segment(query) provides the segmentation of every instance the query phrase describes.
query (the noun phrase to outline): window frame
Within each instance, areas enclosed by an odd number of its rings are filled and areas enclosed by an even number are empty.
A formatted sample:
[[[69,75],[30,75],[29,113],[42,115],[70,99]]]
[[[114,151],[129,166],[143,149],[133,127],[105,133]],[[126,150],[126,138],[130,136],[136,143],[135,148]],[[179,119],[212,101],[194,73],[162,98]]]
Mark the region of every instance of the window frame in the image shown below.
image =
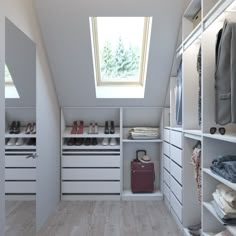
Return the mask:
[[[144,19],[144,26],[142,39],[140,63],[139,64],[139,71],[138,80],[134,81],[126,80],[128,81],[118,81],[114,80],[108,81],[102,81],[101,76],[99,48],[98,37],[97,18],[100,18],[98,17],[90,17],[91,38],[92,42],[93,59],[94,69],[94,73],[97,87],[98,86],[117,86],[115,85],[122,86],[144,86],[144,84],[146,77],[146,73],[148,61],[148,55],[150,43],[152,17],[143,17]]]

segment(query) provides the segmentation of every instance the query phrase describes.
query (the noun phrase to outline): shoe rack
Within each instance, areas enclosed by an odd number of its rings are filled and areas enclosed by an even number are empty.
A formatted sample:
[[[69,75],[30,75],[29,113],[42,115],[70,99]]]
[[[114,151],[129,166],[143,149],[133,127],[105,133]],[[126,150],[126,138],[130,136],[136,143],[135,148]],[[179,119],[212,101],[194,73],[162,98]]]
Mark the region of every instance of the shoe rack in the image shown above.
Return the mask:
[[[6,108],[6,119],[5,142],[5,188],[6,198],[9,200],[35,200],[36,196],[36,142],[36,134],[33,130],[26,133],[26,127],[28,123],[35,123],[36,119],[36,112],[35,108]],[[19,130],[15,133],[10,132],[10,128],[13,121],[20,121],[20,126]],[[6,145],[10,143],[8,142],[12,142],[11,145]]]
[[[173,145],[176,146],[176,140],[170,140],[167,134],[164,138],[163,160],[164,158],[164,172],[167,173],[164,182],[164,199],[172,214],[185,235],[190,235],[187,229],[188,226],[202,222],[202,230],[201,235],[214,235],[226,229],[233,235],[236,235],[236,227],[231,225],[224,225],[216,213],[211,203],[213,199],[212,194],[215,190],[217,185],[222,183],[236,191],[236,185],[212,173],[210,169],[213,160],[221,155],[236,154],[235,144],[236,142],[236,124],[229,124],[224,127],[227,132],[223,135],[219,133],[220,126],[215,125],[215,46],[217,33],[221,29],[226,18],[232,18],[236,19],[235,8],[236,10],[236,1],[232,0],[212,1],[214,0],[192,0],[184,13],[181,27],[182,29],[182,39],[181,44],[176,51],[176,58],[173,66],[182,59],[182,89],[183,93],[182,106],[182,126],[176,125],[175,118],[175,96],[176,70],[172,70],[172,74],[170,80],[170,124],[165,127],[164,131],[172,136],[175,132],[179,132],[182,138],[182,145],[180,157],[183,163],[178,165],[181,169],[182,183],[178,185],[179,190],[172,185],[170,179],[176,179],[176,174],[170,163],[177,162],[177,154],[172,155]],[[201,141],[202,148],[201,159],[202,164],[201,168],[202,184],[202,203],[200,205],[197,199],[196,188],[196,182],[194,179],[194,167],[190,164],[193,147],[197,141]],[[198,121],[198,111],[199,75],[197,71],[197,56],[201,45],[201,125]],[[200,21],[196,24],[193,19],[197,14],[201,17]],[[218,131],[214,134],[210,133],[211,127],[216,127]],[[179,197],[181,193],[182,198]]]
[[[148,140],[132,140],[128,139],[128,133],[129,129],[136,126],[141,127],[145,126],[160,127],[162,108],[134,108],[106,107],[70,108],[64,107],[61,111],[61,132],[62,136],[61,143],[62,148],[61,165],[61,200],[143,200],[147,199],[154,200],[159,200],[163,198],[160,188],[160,153],[162,141],[160,137]],[[130,184],[130,161],[135,158],[136,149],[146,149],[148,153],[155,165],[156,179],[154,193],[148,194],[132,194]],[[83,133],[79,132],[72,134],[73,126],[73,121],[77,121],[79,131],[80,120],[84,122]],[[97,139],[97,145],[89,145],[84,142],[75,142],[80,139]],[[108,121],[108,128],[110,131],[112,121],[114,122],[115,132],[105,132],[106,121]],[[96,124],[98,125],[98,133],[91,133],[90,124]],[[67,140],[74,139],[75,141],[72,146]],[[116,139],[116,145],[110,141]]]

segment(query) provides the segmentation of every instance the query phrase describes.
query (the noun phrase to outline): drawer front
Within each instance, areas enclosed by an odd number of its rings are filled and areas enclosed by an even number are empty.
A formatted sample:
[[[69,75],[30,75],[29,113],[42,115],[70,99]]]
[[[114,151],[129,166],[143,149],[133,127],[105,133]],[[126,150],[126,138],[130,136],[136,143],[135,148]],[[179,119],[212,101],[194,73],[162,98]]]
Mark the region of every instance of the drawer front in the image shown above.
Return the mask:
[[[168,159],[168,157],[164,155],[164,165],[165,169],[169,171],[170,173],[170,163],[171,161],[169,157]]]
[[[8,193],[17,193],[21,194],[32,193],[30,194],[36,193],[36,182],[22,182],[18,181],[20,182],[5,182],[5,192]]]
[[[167,185],[170,186],[170,177],[171,177],[169,173],[165,170],[164,171],[164,180]]]
[[[182,183],[182,168],[177,165],[177,164],[172,161],[171,162],[171,174],[181,185]]]
[[[182,166],[182,150],[172,145],[169,146],[171,146],[170,151],[170,156],[172,160],[173,160],[181,166]]]
[[[172,130],[170,134],[170,141],[171,139],[170,143],[180,148],[182,148],[182,132],[174,131]]]
[[[167,200],[170,202],[170,190],[168,186],[164,183],[164,194]]]
[[[86,193],[90,194],[93,193],[105,193],[103,194],[110,193],[120,193],[120,182],[62,182],[62,193],[75,193],[79,194]]]
[[[62,179],[65,180],[120,180],[120,169],[67,169],[63,168],[62,171]]]
[[[163,136],[164,141],[169,142],[170,142],[170,130],[168,129],[164,129],[164,138]]]
[[[63,155],[62,158],[62,167],[120,167],[120,157],[119,155],[109,156],[98,156],[100,155],[94,156],[80,156],[74,155],[76,156]]]
[[[170,147],[171,145],[165,142],[163,142],[163,153],[168,156],[170,156]]]
[[[7,156],[9,155],[5,156],[5,167],[36,167],[36,159],[28,158],[27,160],[26,156]]]
[[[176,180],[172,177],[171,178],[171,182],[170,186],[171,190],[179,201],[180,201],[181,204],[182,202],[182,188]]]
[[[36,180],[36,169],[5,169],[5,180]]]
[[[181,222],[182,222],[182,207],[181,205],[173,194],[171,192],[171,201],[170,199],[171,206],[174,211]]]

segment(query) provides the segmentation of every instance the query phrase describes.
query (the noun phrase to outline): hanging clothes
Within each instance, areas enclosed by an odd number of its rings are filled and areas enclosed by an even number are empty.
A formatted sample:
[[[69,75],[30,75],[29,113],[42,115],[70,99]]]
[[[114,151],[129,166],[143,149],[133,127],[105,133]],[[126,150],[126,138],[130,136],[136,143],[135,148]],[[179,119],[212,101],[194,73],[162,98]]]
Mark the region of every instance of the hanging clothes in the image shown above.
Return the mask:
[[[202,121],[201,112],[201,99],[202,101],[201,96],[201,45],[199,48],[197,59],[197,70],[199,75],[198,79],[199,79],[198,97],[198,122],[200,126],[201,124],[201,119]]]
[[[236,123],[236,65],[236,23],[230,20],[225,20],[223,28],[217,35],[216,46],[216,59],[215,82],[215,118],[216,124],[225,125],[229,123]]]
[[[181,61],[178,68],[177,74],[176,89],[175,93],[176,101],[176,121],[177,125],[182,125],[182,61]]]
[[[195,178],[197,184],[198,198],[199,203],[201,204],[201,191],[202,187],[201,180],[201,145],[200,140],[193,148],[192,158],[191,159],[194,166]]]

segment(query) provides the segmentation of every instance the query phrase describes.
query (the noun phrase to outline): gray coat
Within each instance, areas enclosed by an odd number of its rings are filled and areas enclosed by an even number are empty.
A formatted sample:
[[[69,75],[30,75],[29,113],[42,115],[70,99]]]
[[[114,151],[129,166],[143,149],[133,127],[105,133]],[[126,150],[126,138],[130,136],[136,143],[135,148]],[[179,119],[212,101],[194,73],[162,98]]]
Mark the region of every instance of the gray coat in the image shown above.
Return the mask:
[[[236,123],[236,23],[229,20],[225,20],[224,24],[221,38],[219,43],[219,47],[217,51],[216,60],[215,85],[216,106],[215,107],[215,119],[216,123],[221,125],[225,125],[229,123]]]

